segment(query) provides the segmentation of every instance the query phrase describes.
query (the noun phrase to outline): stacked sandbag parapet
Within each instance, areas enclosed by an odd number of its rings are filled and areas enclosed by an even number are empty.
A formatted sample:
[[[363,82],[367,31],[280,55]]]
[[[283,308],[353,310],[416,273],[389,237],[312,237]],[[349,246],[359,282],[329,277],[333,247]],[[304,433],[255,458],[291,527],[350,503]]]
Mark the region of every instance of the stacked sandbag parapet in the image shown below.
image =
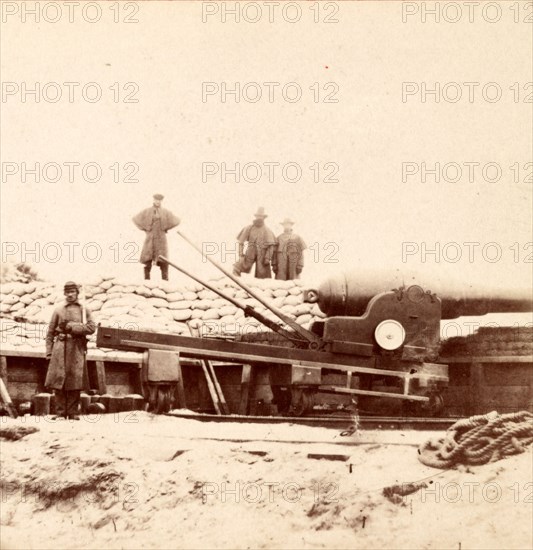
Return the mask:
[[[95,321],[105,326],[135,330],[164,332],[189,335],[190,328],[198,330],[201,335],[233,335],[268,330],[254,318],[245,317],[243,311],[217,295],[198,284],[180,285],[170,282],[144,281],[140,283],[104,277],[84,284],[81,296],[82,302],[91,312]],[[2,284],[0,298],[0,317],[28,324],[48,324],[55,307],[64,301],[62,286],[44,282],[14,283]],[[302,303],[303,289],[300,281],[251,280],[253,290],[264,299],[307,328],[313,320],[324,316],[314,305]],[[214,286],[222,290],[225,294],[253,307],[268,317],[277,319],[274,315],[232,282],[223,279],[210,282]],[[94,347],[94,336],[90,339],[89,347]]]

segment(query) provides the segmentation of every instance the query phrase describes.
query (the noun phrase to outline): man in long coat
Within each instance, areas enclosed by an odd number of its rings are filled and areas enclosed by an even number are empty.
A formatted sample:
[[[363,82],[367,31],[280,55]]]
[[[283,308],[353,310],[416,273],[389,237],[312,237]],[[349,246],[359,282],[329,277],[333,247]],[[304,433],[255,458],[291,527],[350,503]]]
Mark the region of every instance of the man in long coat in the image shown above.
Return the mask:
[[[255,219],[252,224],[247,226],[241,230],[237,237],[239,245],[239,261],[233,265],[233,275],[240,276],[242,272],[249,273],[255,262],[255,278],[271,278],[272,274],[270,265],[272,258],[276,241],[275,235],[265,224],[266,215],[263,207],[260,207],[254,215]],[[244,244],[247,243],[246,251],[244,251]]]
[[[58,416],[74,419],[79,419],[78,410],[80,399],[80,390],[88,388],[88,380],[86,362],[87,336],[95,332],[96,324],[92,319],[90,311],[83,307],[78,301],[79,287],[76,283],[70,281],[64,284],[65,303],[55,309],[49,325],[46,340],[46,358],[50,360],[45,383],[46,387],[54,390],[56,397],[56,407]]]
[[[134,224],[141,230],[146,232],[146,238],[141,253],[140,262],[144,264],[144,279],[150,279],[150,275],[152,264],[159,265],[163,280],[168,280],[168,264],[159,262],[158,257],[161,255],[168,257],[168,244],[166,235],[167,231],[179,225],[181,220],[170,211],[161,207],[161,203],[164,197],[160,193],[153,195],[153,206],[145,209],[138,213],[133,219]]]
[[[304,266],[304,250],[308,247],[301,237],[293,232],[294,221],[286,217],[281,223],[285,231],[277,237],[277,242],[276,251],[273,259],[272,266],[278,280],[291,280],[299,278]]]

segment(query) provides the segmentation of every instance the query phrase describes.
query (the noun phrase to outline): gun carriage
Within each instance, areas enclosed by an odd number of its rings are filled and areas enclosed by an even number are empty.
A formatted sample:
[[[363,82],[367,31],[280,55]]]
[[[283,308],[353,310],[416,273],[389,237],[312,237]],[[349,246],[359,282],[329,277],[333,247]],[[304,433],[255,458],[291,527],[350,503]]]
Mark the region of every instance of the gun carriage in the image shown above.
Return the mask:
[[[418,412],[427,415],[437,414],[444,404],[440,393],[448,382],[448,366],[438,362],[441,320],[467,315],[480,315],[490,312],[520,312],[532,310],[531,293],[478,290],[446,287],[434,280],[432,290],[422,287],[410,276],[408,284],[398,276],[362,278],[359,274],[343,275],[329,280],[316,289],[304,291],[304,301],[316,304],[326,316],[306,329],[255,293],[245,284],[211,260],[228,277],[270,311],[268,316],[193,275],[161,255],[162,260],[244,311],[245,316],[252,317],[271,330],[263,333],[237,335],[231,339],[163,334],[105,327],[98,327],[97,342],[98,347],[145,352],[147,366],[144,379],[150,385],[177,381],[180,375],[163,357],[165,352],[173,353],[173,357],[220,361],[253,366],[268,365],[272,390],[279,412],[302,415],[313,407],[317,393],[324,392],[351,395],[354,402],[370,407],[378,400],[394,400],[403,403],[405,412]],[[169,408],[168,398],[152,391],[150,395],[151,405],[159,410]],[[331,372],[343,373],[345,382],[342,386],[324,383],[324,375]]]

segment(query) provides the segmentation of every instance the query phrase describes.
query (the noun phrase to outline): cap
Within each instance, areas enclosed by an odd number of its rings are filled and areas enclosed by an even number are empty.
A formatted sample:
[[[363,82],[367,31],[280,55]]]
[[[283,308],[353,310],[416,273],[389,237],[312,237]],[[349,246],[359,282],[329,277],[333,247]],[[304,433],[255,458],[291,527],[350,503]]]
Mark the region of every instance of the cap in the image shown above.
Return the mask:
[[[155,200],[163,200],[164,198],[164,196],[163,195],[158,193],[159,194],[154,194],[153,197]]]
[[[80,286],[76,283],[72,281],[69,281],[64,284],[64,292],[70,291],[71,290],[75,290],[79,292]]]

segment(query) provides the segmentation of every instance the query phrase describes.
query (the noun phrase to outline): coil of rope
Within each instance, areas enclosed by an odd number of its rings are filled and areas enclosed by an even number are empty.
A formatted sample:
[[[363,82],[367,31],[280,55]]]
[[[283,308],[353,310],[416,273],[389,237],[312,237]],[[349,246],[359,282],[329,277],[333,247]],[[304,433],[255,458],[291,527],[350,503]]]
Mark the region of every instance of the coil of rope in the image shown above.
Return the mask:
[[[524,452],[533,441],[533,414],[527,411],[499,415],[495,410],[485,415],[479,415],[456,421],[447,431],[445,437],[426,441],[418,450],[418,458],[425,465],[436,468],[447,469],[459,464],[468,465],[478,465],[496,461],[508,456]]]

